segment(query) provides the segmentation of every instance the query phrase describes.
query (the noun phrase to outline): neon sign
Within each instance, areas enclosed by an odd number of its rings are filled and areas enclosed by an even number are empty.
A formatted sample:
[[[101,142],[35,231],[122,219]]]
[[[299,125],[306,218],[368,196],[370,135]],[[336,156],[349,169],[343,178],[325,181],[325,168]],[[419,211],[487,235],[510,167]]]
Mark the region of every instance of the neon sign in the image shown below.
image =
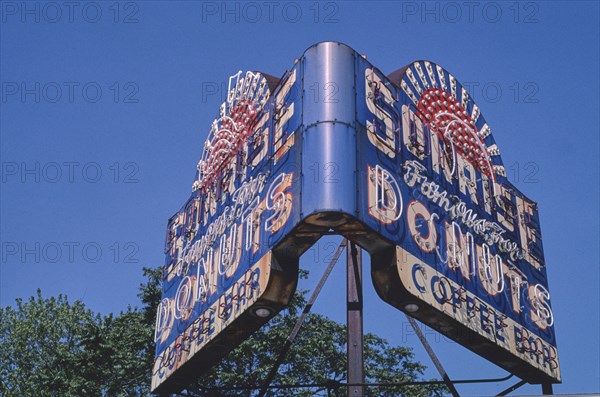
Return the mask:
[[[345,44],[326,42],[311,47],[281,79],[253,72],[235,74],[230,80],[228,94],[206,140],[189,200],[168,222],[162,300],[157,313],[155,338],[157,346],[152,385],[156,393],[177,391],[214,364],[287,304],[296,287],[299,256],[324,234],[334,231],[356,242],[372,255],[372,279],[381,298],[531,383],[561,381],[537,207],[507,180],[499,150],[481,111],[452,73],[429,61],[415,62],[387,77]],[[323,101],[313,99],[314,86],[332,89]]]
[[[399,185],[401,189],[385,189],[393,196],[386,199],[388,203],[404,203],[402,217],[395,223],[372,210],[382,206],[376,195],[370,194],[358,218],[395,246],[374,251],[372,272],[378,293],[386,301],[531,383],[560,382],[560,373],[539,223],[537,205],[526,197],[507,180],[499,149],[495,143],[490,129],[479,108],[452,74],[432,62],[422,61],[413,63],[387,77],[369,64],[361,72],[364,77],[365,103],[357,118],[368,133],[358,138],[361,145],[371,145],[376,151],[364,150],[359,154],[359,169],[378,169],[386,178],[363,177],[364,190],[377,191],[391,184]]]
[[[279,117],[282,108],[293,109],[293,98],[289,98],[294,76],[283,77],[284,84],[273,91],[274,84],[267,81],[270,76],[249,72],[239,72],[230,78],[227,100],[221,105],[218,117],[213,123],[199,163],[191,197],[180,211],[169,220],[165,250],[166,256],[163,278],[163,297],[157,312],[155,335],[157,347],[152,380],[152,388],[161,393],[180,389],[192,372],[205,370],[288,303],[297,281],[297,260],[281,254],[274,247],[298,221],[295,199],[299,187],[294,185],[294,173],[273,166],[275,158],[286,158],[293,165],[295,147],[291,144],[277,150],[273,149],[293,133],[299,118],[292,119],[293,111],[288,111],[285,117]]]

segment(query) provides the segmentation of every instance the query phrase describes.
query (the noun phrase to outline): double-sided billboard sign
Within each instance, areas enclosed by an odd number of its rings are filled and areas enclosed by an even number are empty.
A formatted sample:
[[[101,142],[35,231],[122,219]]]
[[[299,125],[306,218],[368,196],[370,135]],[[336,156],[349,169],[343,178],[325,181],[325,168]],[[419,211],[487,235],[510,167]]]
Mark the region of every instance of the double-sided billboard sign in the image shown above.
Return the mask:
[[[340,43],[326,42],[311,46],[281,79],[256,72],[238,73],[230,78],[228,94],[205,142],[189,201],[168,221],[163,278],[163,297],[156,316],[156,355],[151,386],[157,394],[180,390],[213,365],[289,303],[297,283],[299,256],[324,234],[334,231],[351,239],[371,254],[372,280],[380,298],[530,383],[560,382],[560,373],[537,206],[507,180],[499,149],[480,109],[453,75],[433,62],[417,61],[387,76],[350,48]]]

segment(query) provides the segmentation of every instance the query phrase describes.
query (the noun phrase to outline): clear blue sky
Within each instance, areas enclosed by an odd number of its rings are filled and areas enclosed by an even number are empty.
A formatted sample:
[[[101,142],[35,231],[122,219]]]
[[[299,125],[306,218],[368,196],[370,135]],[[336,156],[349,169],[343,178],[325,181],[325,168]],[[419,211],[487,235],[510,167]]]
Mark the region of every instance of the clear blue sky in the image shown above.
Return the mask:
[[[226,79],[239,70],[259,70],[279,77],[308,46],[325,39],[344,42],[363,54],[386,74],[415,60],[427,59],[442,65],[467,86],[492,128],[512,183],[538,203],[564,384],[555,386],[555,393],[600,392],[599,170],[599,7],[597,2],[465,2],[260,2],[248,3],[139,1],[135,2],[0,2],[1,27],[1,222],[0,305],[7,306],[42,289],[44,296],[66,293],[70,299],[81,299],[93,310],[106,313],[140,303],[136,296],[142,267],[162,265],[166,221],[188,198],[204,140],[223,98]],[[365,327],[394,343],[414,347],[417,359],[428,365],[427,378],[438,376],[416,337],[409,330],[403,314],[382,302],[366,282]],[[503,377],[506,372],[431,331],[425,331],[451,378]],[[338,266],[314,309],[344,322],[343,266]],[[303,258],[301,265],[313,272],[303,287],[312,288],[340,238],[325,238]],[[492,395],[511,385],[507,383],[458,387],[464,395]],[[541,393],[538,385],[518,389],[523,394]]]

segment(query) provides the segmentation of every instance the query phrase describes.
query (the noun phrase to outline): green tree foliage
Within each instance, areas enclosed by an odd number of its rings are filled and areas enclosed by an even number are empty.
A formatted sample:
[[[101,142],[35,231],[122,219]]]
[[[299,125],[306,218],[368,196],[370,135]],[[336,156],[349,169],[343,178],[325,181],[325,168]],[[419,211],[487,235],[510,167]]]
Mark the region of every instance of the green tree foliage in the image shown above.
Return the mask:
[[[38,289],[37,297],[32,297],[26,302],[17,299],[16,308],[10,307],[0,308],[0,395],[10,397],[61,396],[137,396],[146,395],[148,391],[148,369],[152,361],[152,327],[146,323],[142,312],[129,308],[115,317],[111,314],[103,317],[94,314],[78,300],[71,304],[63,295],[44,299]]]
[[[225,358],[221,363],[206,374],[195,386],[190,388],[190,395],[205,397],[228,396],[252,396],[257,394],[257,390],[227,390],[228,386],[261,385],[295,324],[297,316],[306,304],[304,294],[298,292],[289,308],[275,317]],[[319,314],[311,314],[307,318],[294,344],[288,353],[272,385],[313,384],[330,384],[334,386],[336,382],[344,382],[346,377],[346,327]],[[410,348],[392,347],[385,339],[370,333],[364,336],[365,349],[364,353],[366,382],[371,383],[398,383],[419,380],[425,367],[414,360]],[[441,396],[446,389],[438,386],[406,386],[402,387],[368,387],[365,395],[386,397],[399,396]],[[328,388],[324,386],[311,388],[270,390],[267,396],[328,396]],[[343,386],[329,390],[330,396],[346,396],[347,391]]]
[[[148,396],[154,351],[153,332],[155,311],[160,300],[160,269],[144,269],[148,281],[140,286],[139,296],[143,305],[142,309],[129,307],[118,315],[101,316],[93,313],[79,301],[71,303],[63,296],[43,298],[40,291],[26,302],[17,299],[15,307],[0,308],[0,395],[8,397],[83,396]],[[231,390],[227,388],[238,386],[261,385],[306,302],[303,293],[297,293],[291,305],[232,352],[216,367],[207,373],[181,395],[209,397],[216,396],[255,396],[258,390]],[[295,343],[287,355],[273,384],[278,385],[303,384],[324,384],[333,381],[343,382],[346,376],[345,359],[346,327],[319,314],[310,314]],[[365,368],[368,382],[388,383],[413,381],[421,378],[424,367],[414,360],[410,349],[390,346],[388,341],[369,333],[365,338]],[[369,396],[430,396],[441,395],[445,389],[438,386],[407,386],[400,388],[379,387],[366,389]],[[268,396],[304,396],[327,395],[327,387],[270,390]],[[347,392],[342,386],[330,390],[331,395],[342,396]]]

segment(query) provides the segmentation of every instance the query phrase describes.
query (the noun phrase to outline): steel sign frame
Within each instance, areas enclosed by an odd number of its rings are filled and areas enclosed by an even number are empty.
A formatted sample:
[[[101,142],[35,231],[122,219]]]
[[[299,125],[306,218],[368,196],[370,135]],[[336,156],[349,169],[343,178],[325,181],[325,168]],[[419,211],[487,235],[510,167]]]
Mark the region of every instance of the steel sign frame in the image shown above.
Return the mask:
[[[181,390],[195,376],[209,368],[289,303],[296,288],[299,256],[324,234],[336,232],[359,244],[372,255],[372,280],[380,298],[531,383],[561,382],[537,205],[514,187],[506,177],[500,153],[481,111],[455,76],[433,62],[419,61],[386,76],[351,48],[340,43],[326,42],[311,46],[281,79],[258,73],[238,73],[231,78],[228,97],[212,127],[200,162],[192,194],[185,206],[170,219],[168,225],[162,302],[158,309],[155,339],[157,346],[152,382],[153,392],[164,393]]]

